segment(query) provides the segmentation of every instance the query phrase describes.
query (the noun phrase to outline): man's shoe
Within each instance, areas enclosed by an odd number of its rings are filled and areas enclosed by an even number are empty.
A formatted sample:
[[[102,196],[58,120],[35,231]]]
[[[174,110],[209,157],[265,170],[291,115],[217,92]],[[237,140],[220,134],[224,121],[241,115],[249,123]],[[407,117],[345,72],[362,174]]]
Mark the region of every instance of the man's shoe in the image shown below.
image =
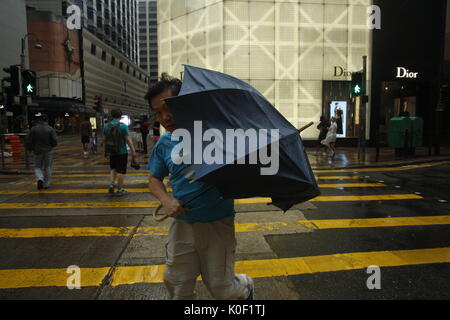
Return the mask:
[[[44,189],[43,188],[43,181],[42,180],[38,180],[37,184],[37,188],[40,190]]]
[[[111,183],[108,189],[108,191],[110,194],[114,194],[114,190],[116,186],[115,183]]]
[[[123,196],[128,194],[128,192],[122,188],[123,189],[120,189],[114,194],[118,196]]]

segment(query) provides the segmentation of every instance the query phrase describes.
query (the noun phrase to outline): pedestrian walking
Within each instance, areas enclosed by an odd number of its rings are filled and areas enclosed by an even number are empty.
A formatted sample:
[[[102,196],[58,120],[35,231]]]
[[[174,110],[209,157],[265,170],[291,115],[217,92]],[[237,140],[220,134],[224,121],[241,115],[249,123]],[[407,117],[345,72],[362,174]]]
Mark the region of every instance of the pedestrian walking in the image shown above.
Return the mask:
[[[172,150],[179,143],[171,140],[172,133],[176,128],[171,112],[162,99],[178,95],[182,82],[163,74],[162,80],[151,86],[146,97],[155,114],[155,118],[167,131],[159,140],[158,144],[153,148],[148,167],[150,172],[149,183],[150,192],[160,201],[167,215],[173,218],[169,229],[168,242],[166,246],[166,268],[164,274],[164,282],[171,299],[196,299],[195,288],[197,276],[201,275],[202,279],[212,296],[216,299],[243,299],[252,300],[254,289],[253,280],[245,274],[235,274],[234,270],[236,245],[234,219],[235,213],[233,200],[223,200],[215,187],[199,181],[191,182],[184,173],[189,164],[175,164],[172,159]],[[170,175],[173,190],[173,194],[168,194],[162,180]],[[186,208],[179,198],[192,197]]]
[[[128,156],[127,143],[131,151],[133,160],[136,156],[136,152],[128,131],[128,127],[120,121],[122,114],[121,110],[117,109],[111,111],[112,120],[104,126],[104,136],[105,156],[109,156],[111,180],[108,190],[109,194],[114,194],[120,196],[127,194],[123,187],[124,183],[124,179],[127,170]],[[114,193],[116,188],[118,192]]]
[[[331,157],[334,158],[335,156],[335,145],[337,138],[337,127],[336,118],[332,116],[331,120],[331,124],[328,130],[326,138],[322,140],[322,144],[326,146],[329,150],[331,153]]]
[[[147,120],[148,120],[146,116],[144,114],[141,118],[140,130],[142,137],[143,151],[146,156],[148,154],[147,137],[149,133],[149,127],[150,125]]]
[[[52,149],[57,146],[57,137],[56,132],[52,127],[48,125],[48,116],[42,113],[37,120],[37,124],[32,127],[27,138],[27,142],[26,146],[28,150],[33,151],[34,155],[35,169],[34,168],[37,184],[37,188],[40,190],[49,188],[51,180],[53,159]]]
[[[320,122],[317,127],[318,130],[320,131],[318,139],[318,143],[316,153],[317,154],[319,153],[321,148],[325,146],[322,143],[322,141],[326,138],[328,131],[329,126],[330,128],[330,122],[323,116],[320,117]]]
[[[89,116],[86,116],[84,122],[83,120],[80,124],[80,128],[81,142],[83,146],[83,156],[84,158],[88,158],[89,152],[89,146],[92,134],[92,126],[89,120]]]
[[[131,139],[135,147],[136,151],[141,153],[145,153],[145,150],[142,138],[143,136],[141,129],[142,123],[140,127],[139,125],[133,127],[133,131],[131,132],[130,133]]]

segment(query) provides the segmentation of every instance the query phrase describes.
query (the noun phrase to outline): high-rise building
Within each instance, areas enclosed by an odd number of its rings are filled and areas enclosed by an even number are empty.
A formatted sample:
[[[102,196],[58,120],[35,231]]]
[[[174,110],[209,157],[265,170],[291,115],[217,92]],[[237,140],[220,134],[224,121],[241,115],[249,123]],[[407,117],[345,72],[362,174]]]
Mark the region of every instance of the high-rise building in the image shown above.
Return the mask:
[[[137,65],[139,52],[138,47],[138,31],[137,8],[137,0],[26,0],[26,5],[41,11],[51,11],[53,14],[67,17],[67,8],[71,5],[77,5],[81,10],[82,15],[81,23],[83,28],[85,28],[99,39],[128,58]]]
[[[132,119],[144,114],[148,114],[148,104],[144,99],[148,86],[148,73],[138,66],[137,0],[27,0],[28,24],[28,32],[33,33],[35,38],[42,41],[44,49],[39,51],[35,50],[30,55],[30,67],[37,72],[37,91],[36,104],[48,113],[51,104],[55,119],[67,114],[79,121],[83,113],[97,116],[100,124],[100,119],[108,115],[111,110],[119,108]],[[73,5],[78,6],[81,17],[81,29],[68,30],[68,22],[75,13],[68,13],[66,9]],[[62,108],[61,100],[71,104],[67,108]],[[77,110],[71,107],[73,101],[77,106]]]
[[[158,80],[158,59],[157,26],[157,0],[139,0],[139,43],[140,51],[139,53],[140,59],[139,63],[140,67],[147,71],[150,76],[150,81],[153,82]]]
[[[88,25],[87,29],[98,38],[108,45],[120,52],[137,65],[139,61],[138,29],[137,8],[137,0],[85,0],[87,4],[87,11]]]
[[[158,56],[160,73],[165,72],[179,77],[185,64],[211,69],[232,75],[251,84],[258,90],[295,126],[299,128],[312,121],[317,122],[322,115],[340,117],[342,121],[340,137],[350,139],[357,135],[358,130],[356,118],[359,111],[350,99],[350,87],[351,73],[359,71],[363,68],[363,56],[368,56],[369,80],[371,72],[372,31],[367,27],[367,10],[373,1],[369,0],[312,1],[308,0],[281,1],[227,0],[204,0],[190,1],[170,0],[158,0]],[[302,133],[302,137],[316,140],[319,133],[314,127]]]

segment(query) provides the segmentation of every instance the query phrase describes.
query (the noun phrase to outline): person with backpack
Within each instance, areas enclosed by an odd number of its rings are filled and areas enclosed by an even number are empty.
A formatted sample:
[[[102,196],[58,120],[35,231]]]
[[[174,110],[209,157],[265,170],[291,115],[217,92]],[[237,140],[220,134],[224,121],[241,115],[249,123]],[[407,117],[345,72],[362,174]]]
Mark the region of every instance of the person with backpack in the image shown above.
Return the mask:
[[[128,128],[126,125],[120,122],[122,115],[121,109],[111,110],[111,115],[112,119],[109,123],[105,125],[103,130],[104,136],[105,156],[109,156],[111,173],[111,182],[107,191],[111,194],[114,194],[116,187],[117,189],[116,195],[121,196],[128,193],[123,189],[124,179],[127,170],[128,156],[127,143],[131,150],[133,160],[136,156],[136,151],[132,141],[129,135]]]

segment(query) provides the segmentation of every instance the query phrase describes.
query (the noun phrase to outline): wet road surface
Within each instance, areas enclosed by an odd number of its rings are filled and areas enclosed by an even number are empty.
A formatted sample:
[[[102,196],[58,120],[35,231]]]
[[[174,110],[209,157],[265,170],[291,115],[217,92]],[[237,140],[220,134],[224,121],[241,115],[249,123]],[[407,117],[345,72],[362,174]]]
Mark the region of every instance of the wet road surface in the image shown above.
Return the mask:
[[[450,163],[436,163],[417,166],[373,169],[315,170],[323,194],[310,202],[297,206],[285,214],[267,205],[268,199],[253,199],[249,201],[236,201],[236,228],[238,241],[236,271],[247,273],[255,279],[257,298],[263,300],[336,299],[450,299]],[[126,179],[126,186],[131,193],[124,197],[115,197],[107,194],[108,175],[101,161],[97,160],[97,167],[88,161],[84,168],[68,170],[56,167],[52,187],[47,191],[38,192],[31,176],[0,175],[0,299],[168,299],[162,281],[165,257],[164,248],[169,222],[157,224],[149,214],[158,203],[147,191],[146,171],[130,171]],[[68,289],[67,282],[72,273],[67,273],[69,266],[79,266],[81,289]],[[197,287],[199,299],[212,299],[199,280]],[[368,273],[368,266],[379,266],[379,273]]]

